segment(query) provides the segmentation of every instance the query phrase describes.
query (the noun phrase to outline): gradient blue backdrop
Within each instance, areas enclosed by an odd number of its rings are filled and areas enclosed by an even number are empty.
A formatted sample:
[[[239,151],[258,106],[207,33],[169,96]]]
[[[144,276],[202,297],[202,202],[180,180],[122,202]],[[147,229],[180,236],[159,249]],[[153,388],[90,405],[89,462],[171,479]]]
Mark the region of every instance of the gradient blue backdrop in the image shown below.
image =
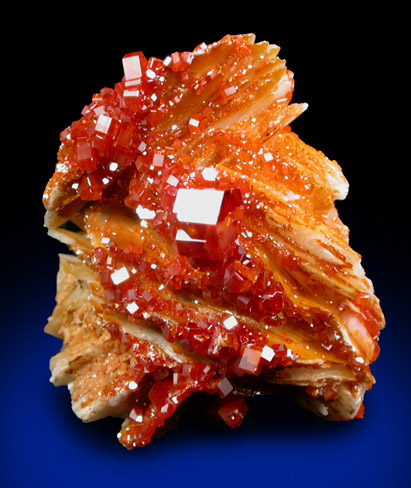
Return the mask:
[[[26,41],[26,64],[20,64],[19,93],[27,139],[14,149],[21,150],[26,177],[16,169],[11,181],[20,181],[22,193],[4,208],[3,256],[7,256],[1,266],[2,328],[0,427],[0,487],[106,487],[125,482],[129,486],[170,486],[319,487],[410,487],[409,355],[411,338],[408,313],[410,298],[409,203],[404,179],[397,177],[405,164],[391,122],[394,93],[391,84],[394,47],[385,37],[392,18],[377,10],[364,16],[325,11],[326,17],[299,15],[290,8],[278,21],[274,13],[270,21],[247,15],[219,20],[201,16],[203,23],[190,25],[176,9],[172,17],[165,15],[159,29],[142,28],[144,17],[122,16],[126,34],[108,28],[108,20],[55,14],[52,22],[15,24],[15,41],[21,32]],[[257,398],[249,402],[251,408],[240,430],[209,428],[185,419],[180,427],[145,448],[129,452],[119,445],[115,436],[122,422],[113,418],[85,425],[71,412],[68,390],[49,384],[48,359],[59,351],[61,342],[44,334],[42,329],[53,309],[58,256],[65,248],[45,235],[41,193],[54,168],[59,132],[76,119],[93,94],[104,86],[111,86],[121,78],[121,56],[128,52],[142,50],[149,56],[163,57],[174,51],[190,50],[202,41],[213,42],[227,33],[256,32],[258,41],[265,40],[281,45],[280,54],[295,73],[297,102],[309,101],[309,111],[292,125],[301,138],[340,163],[351,185],[348,199],[337,204],[343,220],[351,229],[351,245],[363,255],[363,264],[380,298],[388,324],[381,337],[381,355],[371,369],[378,382],[366,396],[364,420],[327,424],[281,398]]]

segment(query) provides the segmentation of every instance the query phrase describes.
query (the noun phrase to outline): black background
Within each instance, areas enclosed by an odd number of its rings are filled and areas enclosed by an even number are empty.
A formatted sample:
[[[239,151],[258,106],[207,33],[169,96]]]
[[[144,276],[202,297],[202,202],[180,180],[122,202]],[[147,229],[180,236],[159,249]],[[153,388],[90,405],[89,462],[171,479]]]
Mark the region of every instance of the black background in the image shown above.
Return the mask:
[[[105,467],[115,480],[115,470],[128,469],[141,455],[149,465],[156,456],[163,463],[174,446],[166,439],[121,463],[127,454],[113,446],[117,426],[106,422],[87,428],[74,420],[66,392],[48,385],[48,358],[59,350],[60,344],[44,335],[42,329],[53,308],[58,256],[65,248],[47,236],[43,224],[42,192],[55,167],[60,132],[79,117],[82,109],[103,86],[111,87],[122,78],[122,55],[141,49],[145,55],[163,58],[172,52],[192,50],[197,44],[215,42],[226,34],[255,33],[257,42],[265,40],[281,46],[280,56],[295,75],[294,102],[307,102],[310,108],[291,126],[303,140],[339,162],[351,186],[346,201],[336,203],[343,222],[349,226],[351,246],[363,256],[363,266],[374,284],[388,323],[381,337],[382,353],[376,364],[377,385],[370,394],[369,420],[362,434],[348,429],[343,448],[349,450],[352,443],[364,443],[364,464],[356,465],[356,476],[350,479],[350,486],[360,486],[360,480],[372,477],[373,487],[387,486],[395,464],[395,486],[406,486],[408,467],[405,462],[406,436],[411,432],[405,408],[410,399],[406,384],[410,318],[407,310],[410,292],[410,213],[408,173],[409,168],[406,72],[408,68],[407,37],[404,28],[406,14],[394,5],[368,8],[341,3],[280,6],[274,3],[212,5],[199,2],[164,6],[154,3],[143,6],[136,3],[96,4],[86,11],[85,5],[65,4],[58,7],[21,7],[3,21],[10,30],[4,40],[2,104],[3,120],[8,126],[3,138],[2,207],[2,237],[1,294],[4,308],[2,369],[5,373],[0,414],[2,434],[0,484],[5,487],[35,485],[36,481],[64,484],[66,477],[57,475],[50,463],[64,471],[65,465],[58,452],[72,461],[77,448],[98,467],[99,445],[106,455],[120,456]],[[267,460],[253,453],[253,428],[261,440],[266,432],[257,417],[268,412],[259,407],[244,428],[245,438],[237,437],[258,471]],[[390,463],[384,469],[384,457],[366,458],[379,438],[382,452],[390,445]],[[85,467],[70,466],[70,479],[88,479]],[[302,474],[290,460],[288,486]],[[319,434],[307,426],[312,417],[301,424],[304,436]],[[178,444],[192,438],[184,430],[173,438]],[[150,477],[141,464],[134,479]],[[377,460],[382,476],[368,476]],[[275,428],[286,434],[276,422],[268,432],[275,439]],[[319,427],[325,450],[330,437],[324,437],[324,427]],[[24,473],[19,462],[32,459]],[[242,486],[239,472],[231,480]],[[307,452],[309,462],[316,457]],[[292,420],[288,419],[293,436]]]

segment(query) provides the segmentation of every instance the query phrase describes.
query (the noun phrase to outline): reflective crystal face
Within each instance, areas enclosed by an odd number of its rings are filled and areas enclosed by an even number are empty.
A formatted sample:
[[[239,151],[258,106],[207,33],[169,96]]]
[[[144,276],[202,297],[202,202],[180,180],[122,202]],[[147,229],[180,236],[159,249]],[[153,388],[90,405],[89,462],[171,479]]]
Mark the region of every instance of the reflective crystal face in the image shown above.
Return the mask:
[[[188,256],[194,258],[202,259],[206,259],[208,256],[205,246],[206,246],[206,239],[201,239],[191,238],[189,234],[182,229],[178,229],[175,238],[178,248],[180,254]]]
[[[117,285],[129,279],[130,276],[127,270],[127,268],[123,267],[122,267],[111,274],[111,279],[114,284]]]
[[[261,357],[269,362],[273,359],[275,355],[275,351],[270,347],[268,346],[264,346],[261,355]]]
[[[141,78],[142,74],[142,70],[141,65],[140,58],[139,54],[135,53],[136,54],[132,54],[124,56],[122,61],[126,80],[133,80]]]
[[[139,205],[136,210],[136,213],[140,219],[147,220],[151,220],[155,218],[156,216],[156,212],[152,210],[145,208],[140,205]]]
[[[237,319],[233,316],[232,316],[223,321],[223,325],[227,330],[231,330],[232,329],[238,325],[238,323]]]
[[[239,369],[244,371],[246,373],[254,374],[257,372],[259,364],[260,364],[261,352],[259,349],[252,347],[247,346],[244,350],[243,354],[240,360],[238,365]]]
[[[224,195],[225,192],[211,189],[179,189],[174,203],[173,212],[176,213],[177,220],[180,222],[210,225],[216,225],[219,218]]]
[[[204,168],[201,174],[202,174],[203,179],[207,181],[214,181],[216,180],[218,175],[218,171],[211,167],[206,167],[208,168]]]
[[[203,243],[203,245],[206,241],[203,239],[199,239],[191,238],[184,230],[178,229],[176,235],[176,240],[181,242],[196,243]]]
[[[104,134],[107,134],[109,130],[112,119],[110,117],[100,114],[97,120],[95,130]]]

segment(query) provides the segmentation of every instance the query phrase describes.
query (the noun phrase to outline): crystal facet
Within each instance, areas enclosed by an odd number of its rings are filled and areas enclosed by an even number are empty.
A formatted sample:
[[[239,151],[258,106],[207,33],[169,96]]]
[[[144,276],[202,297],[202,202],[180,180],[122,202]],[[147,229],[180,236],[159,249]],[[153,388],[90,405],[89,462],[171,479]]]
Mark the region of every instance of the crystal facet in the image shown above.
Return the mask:
[[[180,222],[209,225],[216,225],[218,221],[224,195],[224,191],[220,191],[211,189],[178,189],[173,209],[178,221]]]

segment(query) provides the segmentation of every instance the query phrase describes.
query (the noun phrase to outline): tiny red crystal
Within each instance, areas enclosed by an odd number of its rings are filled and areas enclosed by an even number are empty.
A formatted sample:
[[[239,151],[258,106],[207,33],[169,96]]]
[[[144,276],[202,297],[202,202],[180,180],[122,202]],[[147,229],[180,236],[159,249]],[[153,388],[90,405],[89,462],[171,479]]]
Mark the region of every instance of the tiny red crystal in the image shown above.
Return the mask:
[[[241,424],[248,410],[248,406],[245,401],[243,397],[237,399],[231,399],[223,404],[218,411],[219,415],[229,427],[233,429],[238,428]]]

